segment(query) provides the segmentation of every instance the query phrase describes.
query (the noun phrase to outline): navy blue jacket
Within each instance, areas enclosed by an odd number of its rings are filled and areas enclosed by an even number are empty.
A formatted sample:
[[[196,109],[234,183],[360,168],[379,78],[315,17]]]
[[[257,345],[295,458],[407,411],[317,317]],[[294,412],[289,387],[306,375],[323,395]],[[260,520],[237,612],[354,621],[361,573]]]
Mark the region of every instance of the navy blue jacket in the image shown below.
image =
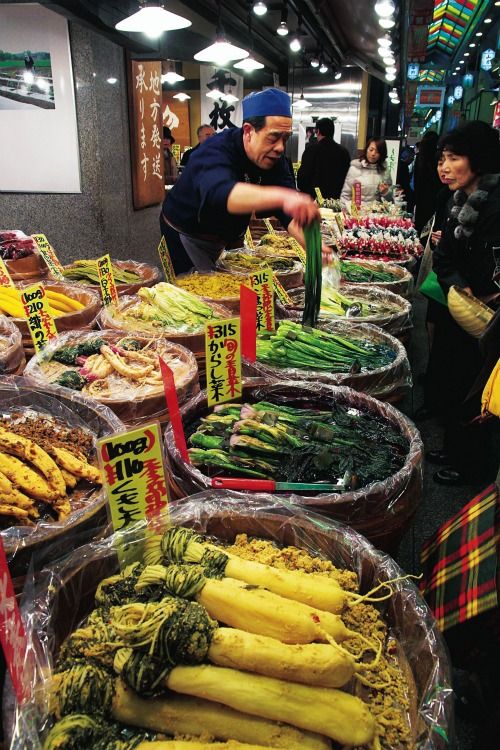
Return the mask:
[[[168,194],[163,204],[163,214],[174,227],[193,237],[202,236],[214,236],[231,243],[242,238],[249,223],[250,215],[234,215],[227,211],[228,196],[237,182],[246,182],[268,186],[277,186],[295,189],[294,180],[284,155],[272,169],[266,170],[261,169],[248,159],[244,150],[241,128],[230,128],[208,139],[191,153],[188,163],[178,180]],[[276,216],[286,229],[292,218],[282,212],[276,210],[271,213]]]

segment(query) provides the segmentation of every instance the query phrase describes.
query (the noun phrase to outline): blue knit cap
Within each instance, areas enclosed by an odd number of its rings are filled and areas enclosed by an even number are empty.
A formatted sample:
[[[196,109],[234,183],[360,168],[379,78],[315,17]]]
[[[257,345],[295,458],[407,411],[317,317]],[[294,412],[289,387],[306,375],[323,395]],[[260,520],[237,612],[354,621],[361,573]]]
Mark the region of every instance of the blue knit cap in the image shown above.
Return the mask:
[[[244,98],[242,102],[243,112],[243,120],[255,117],[264,116],[275,116],[292,117],[290,96],[285,92],[276,88],[270,88],[265,90],[251,93]]]

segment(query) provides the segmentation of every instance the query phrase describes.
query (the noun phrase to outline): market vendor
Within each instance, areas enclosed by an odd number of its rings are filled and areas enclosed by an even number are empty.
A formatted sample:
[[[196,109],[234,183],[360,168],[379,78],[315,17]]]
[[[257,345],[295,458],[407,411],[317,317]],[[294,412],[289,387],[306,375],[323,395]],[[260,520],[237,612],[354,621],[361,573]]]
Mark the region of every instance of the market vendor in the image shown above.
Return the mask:
[[[263,91],[252,93],[243,99],[243,127],[229,128],[209,139],[193,153],[183,173],[164,201],[160,221],[161,230],[166,240],[176,274],[195,269],[201,271],[211,270],[225,247],[241,247],[253,211],[260,217],[275,215],[284,228],[304,246],[302,227],[320,218],[317,206],[309,196],[296,191],[293,177],[284,155],[286,144],[292,132],[290,96],[279,89],[271,88]]]

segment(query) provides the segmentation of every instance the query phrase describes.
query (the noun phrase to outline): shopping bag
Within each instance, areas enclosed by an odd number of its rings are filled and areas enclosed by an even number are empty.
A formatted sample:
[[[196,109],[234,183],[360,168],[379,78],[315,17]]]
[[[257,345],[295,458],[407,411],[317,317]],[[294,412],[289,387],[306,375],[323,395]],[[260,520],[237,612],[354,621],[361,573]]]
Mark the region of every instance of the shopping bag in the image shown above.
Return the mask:
[[[434,225],[434,219],[433,217],[428,235],[423,255],[421,261],[416,283],[416,291],[419,291],[421,287],[428,275],[432,270],[432,262],[433,258],[432,251],[432,242],[431,238]]]
[[[482,398],[481,402],[483,415],[487,413],[494,415],[492,416],[500,417],[500,358],[499,358],[487,382],[482,394]]]
[[[439,283],[435,272],[431,269],[422,283],[419,290],[425,296],[447,307],[447,300],[440,284]]]

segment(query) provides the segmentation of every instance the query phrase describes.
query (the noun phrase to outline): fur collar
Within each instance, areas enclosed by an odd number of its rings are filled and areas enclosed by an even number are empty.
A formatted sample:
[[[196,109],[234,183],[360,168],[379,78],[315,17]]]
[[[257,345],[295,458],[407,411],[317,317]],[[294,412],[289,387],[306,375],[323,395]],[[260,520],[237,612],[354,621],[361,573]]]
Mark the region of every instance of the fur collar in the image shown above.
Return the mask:
[[[473,234],[475,225],[477,221],[481,207],[487,200],[489,195],[500,183],[500,174],[488,174],[482,176],[479,181],[477,189],[469,195],[462,190],[457,190],[453,196],[453,206],[451,209],[451,216],[456,219],[458,223],[454,230],[454,235],[456,239],[468,238]]]

